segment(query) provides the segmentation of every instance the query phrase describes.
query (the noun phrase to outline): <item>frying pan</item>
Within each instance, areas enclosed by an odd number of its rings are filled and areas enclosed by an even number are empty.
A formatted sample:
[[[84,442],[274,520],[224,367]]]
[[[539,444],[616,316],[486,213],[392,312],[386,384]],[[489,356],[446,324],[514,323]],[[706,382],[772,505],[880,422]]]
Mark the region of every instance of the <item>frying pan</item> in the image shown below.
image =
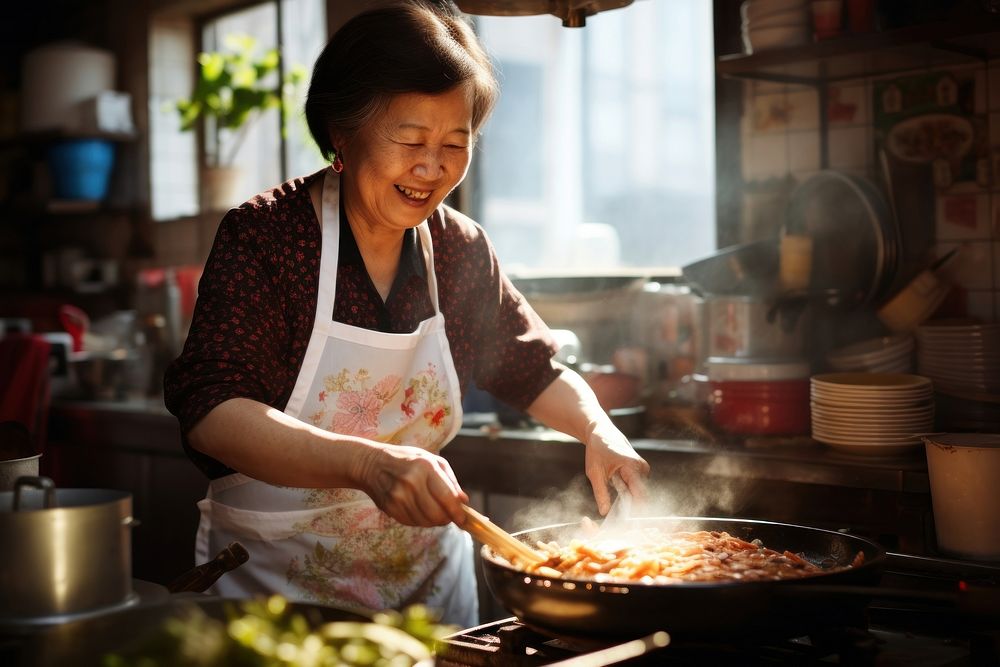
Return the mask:
[[[808,560],[825,567],[850,564],[859,551],[864,554],[864,563],[858,567],[794,580],[710,582],[688,582],[664,585],[606,583],[539,576],[514,569],[485,546],[482,551],[484,575],[489,589],[499,602],[525,624],[552,636],[609,640],[637,637],[665,629],[673,638],[801,636],[821,625],[858,619],[871,598],[866,589],[878,586],[887,556],[882,546],[863,538],[820,529],[762,521],[689,517],[630,519],[629,524],[637,528],[656,527],[669,531],[700,530],[725,531],[744,540],[760,539],[767,548],[801,554]],[[581,531],[580,524],[567,523],[518,532],[515,536],[534,545],[536,540],[567,542]]]

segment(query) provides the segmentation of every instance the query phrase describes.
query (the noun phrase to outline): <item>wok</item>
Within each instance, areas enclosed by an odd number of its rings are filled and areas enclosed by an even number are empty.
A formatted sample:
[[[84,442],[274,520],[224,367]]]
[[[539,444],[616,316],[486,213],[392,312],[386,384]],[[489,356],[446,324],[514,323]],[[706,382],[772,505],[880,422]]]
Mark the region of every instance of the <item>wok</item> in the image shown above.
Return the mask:
[[[482,550],[484,575],[489,589],[499,602],[525,624],[552,636],[609,640],[636,637],[664,629],[674,638],[697,638],[725,636],[801,636],[825,623],[857,621],[871,597],[866,590],[879,584],[887,555],[881,546],[864,538],[820,529],[771,522],[731,519],[679,517],[675,518],[645,518],[628,520],[635,527],[657,527],[672,531],[691,530],[721,530],[746,540],[760,539],[768,549],[793,551],[821,566],[849,565],[859,551],[864,553],[864,563],[858,567],[794,580],[710,582],[688,582],[665,585],[606,583],[539,576],[514,569],[485,546]],[[532,544],[538,540],[566,542],[581,529],[577,523],[549,526],[515,533],[516,537]]]

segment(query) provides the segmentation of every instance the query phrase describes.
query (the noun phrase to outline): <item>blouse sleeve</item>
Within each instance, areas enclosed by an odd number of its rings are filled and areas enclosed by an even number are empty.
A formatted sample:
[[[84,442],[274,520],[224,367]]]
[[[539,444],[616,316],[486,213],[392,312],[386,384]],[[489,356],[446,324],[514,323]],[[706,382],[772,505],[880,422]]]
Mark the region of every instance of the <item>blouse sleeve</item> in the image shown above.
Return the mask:
[[[251,209],[234,209],[226,215],[220,225],[199,286],[199,292],[191,326],[182,353],[168,368],[164,380],[165,405],[178,419],[185,434],[214,407],[231,398],[244,397],[282,408],[287,401],[290,374],[296,373],[301,360],[289,354],[290,333],[284,317],[283,299],[276,287],[279,282],[274,276],[275,243]]]

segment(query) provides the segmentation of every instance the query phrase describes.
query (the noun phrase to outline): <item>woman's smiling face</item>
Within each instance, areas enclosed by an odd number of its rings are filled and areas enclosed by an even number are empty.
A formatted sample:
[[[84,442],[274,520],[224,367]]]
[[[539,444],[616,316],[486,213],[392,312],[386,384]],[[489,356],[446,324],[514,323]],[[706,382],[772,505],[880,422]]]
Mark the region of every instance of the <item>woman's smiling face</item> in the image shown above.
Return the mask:
[[[471,132],[472,108],[467,89],[463,86],[437,95],[406,93],[395,96],[381,117],[372,127],[363,129],[340,149],[344,166],[342,180],[348,216],[353,222],[401,230],[414,227],[424,221],[466,175],[470,162],[473,137]]]

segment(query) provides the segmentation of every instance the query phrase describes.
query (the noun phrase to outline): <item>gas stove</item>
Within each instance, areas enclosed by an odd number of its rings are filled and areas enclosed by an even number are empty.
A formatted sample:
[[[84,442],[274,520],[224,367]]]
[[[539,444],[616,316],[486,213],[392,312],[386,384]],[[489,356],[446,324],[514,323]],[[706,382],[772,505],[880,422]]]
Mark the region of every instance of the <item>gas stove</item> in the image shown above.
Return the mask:
[[[445,639],[445,648],[437,658],[437,667],[541,667],[584,656],[594,656],[593,667],[605,664],[638,665],[837,665],[926,667],[1000,665],[1000,621],[995,600],[1000,599],[1000,567],[922,557],[893,556],[871,603],[858,616],[819,626],[804,636],[774,639],[756,638],[670,639],[668,645],[648,651],[641,657],[613,663],[596,660],[598,652],[611,646],[584,638],[556,637],[523,624],[513,616],[454,633]],[[967,581],[994,600],[991,611],[970,613],[940,602]],[[913,591],[915,599],[900,601],[900,592]],[[880,588],[884,595],[895,590],[893,597],[877,597]]]

